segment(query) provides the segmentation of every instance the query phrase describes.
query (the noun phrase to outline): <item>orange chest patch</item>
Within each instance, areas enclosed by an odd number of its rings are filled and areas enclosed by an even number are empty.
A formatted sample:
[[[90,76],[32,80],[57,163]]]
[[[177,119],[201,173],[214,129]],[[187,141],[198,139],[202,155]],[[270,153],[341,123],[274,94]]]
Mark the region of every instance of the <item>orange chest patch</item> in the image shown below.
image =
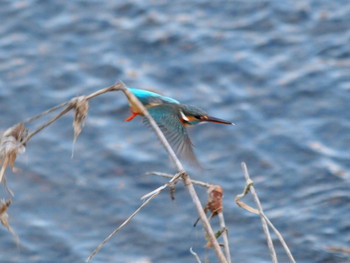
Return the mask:
[[[131,111],[140,115],[142,115],[141,111],[140,111],[136,105],[130,103],[129,106],[130,104]],[[153,106],[157,106],[161,104],[154,103],[150,103],[152,104],[144,105],[147,109],[153,107]]]

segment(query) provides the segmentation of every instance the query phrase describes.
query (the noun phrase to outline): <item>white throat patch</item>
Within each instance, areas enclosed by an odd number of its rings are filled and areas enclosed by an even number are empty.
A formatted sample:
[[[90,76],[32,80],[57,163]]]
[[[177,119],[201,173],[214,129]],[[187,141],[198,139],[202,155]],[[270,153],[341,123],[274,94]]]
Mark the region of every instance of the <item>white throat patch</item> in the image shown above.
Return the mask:
[[[189,121],[189,120],[183,112],[183,111],[180,110],[180,114],[183,120],[187,121],[188,123]]]

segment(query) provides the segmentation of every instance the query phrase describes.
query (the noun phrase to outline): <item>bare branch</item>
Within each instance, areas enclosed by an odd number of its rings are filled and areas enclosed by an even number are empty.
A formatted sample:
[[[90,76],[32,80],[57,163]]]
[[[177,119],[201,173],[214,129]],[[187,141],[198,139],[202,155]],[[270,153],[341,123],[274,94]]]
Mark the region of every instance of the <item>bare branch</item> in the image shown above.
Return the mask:
[[[182,176],[182,175],[183,174],[179,173],[172,177],[172,178],[169,182],[149,193],[142,197],[143,199],[148,198],[145,202],[128,217],[124,222],[109,235],[105,238],[91,254],[84,263],[87,263],[92,259],[94,255],[98,253],[99,251],[104,245],[107,242],[117,233],[132,220],[133,217],[144,207],[163,190],[168,187],[171,183],[172,181],[176,180]]]
[[[232,262],[231,257],[229,244],[228,233],[227,227],[226,227],[223,213],[222,211],[218,213],[218,217],[220,222],[220,228],[225,230],[223,234],[223,239],[225,252],[226,258],[228,262],[229,263],[231,263]]]
[[[23,123],[29,123],[42,117],[58,109],[68,105],[69,103],[69,101],[68,101],[47,110],[39,114],[29,118],[23,121]]]
[[[155,171],[153,172],[148,172],[145,174],[150,175],[155,175],[167,178],[171,178],[175,176],[174,175],[160,172],[155,172]],[[191,182],[194,184],[204,187],[208,188],[212,185],[211,184],[204,182],[196,180],[191,179]]]
[[[90,94],[91,95],[86,96],[86,99],[89,100],[95,97],[108,92],[121,90],[124,89],[125,89],[124,84],[121,82],[117,83],[115,83],[115,84],[109,87],[102,89]]]
[[[178,173],[174,175],[173,174],[170,178],[172,179],[170,181],[162,186],[161,186],[154,190],[149,193],[148,193],[141,197],[141,200],[143,200],[156,193],[161,191],[167,187],[172,185],[177,179],[181,178],[183,174],[182,173]]]
[[[105,244],[126,225],[130,222],[137,213],[143,208],[154,198],[160,193],[160,191],[155,193],[151,196],[141,205],[117,228],[101,242],[98,246],[91,254],[86,260],[85,263],[86,263],[90,262],[92,258],[96,255]]]
[[[263,210],[260,201],[256,192],[253,185],[251,183],[252,180],[250,178],[246,164],[243,162],[241,165],[247,184],[251,184],[250,185],[249,189],[253,196],[253,198],[258,209],[262,224],[263,228],[267,241],[271,257],[273,262],[276,263],[278,262],[277,257],[269,230],[266,222],[264,217],[263,216]]]
[[[77,99],[79,99],[79,97],[78,97],[66,102],[65,102],[46,111],[24,121],[24,123],[27,123],[33,121],[50,113],[56,110],[65,106],[67,107],[62,111],[59,114],[49,121],[45,123],[37,129],[30,133],[23,141],[22,145],[24,145],[35,135],[56,121],[67,113],[71,110],[76,107]],[[126,89],[122,83],[117,83],[111,86],[92,93],[91,94],[84,97],[86,102],[87,101],[95,97],[108,92],[120,90],[124,90]]]
[[[28,135],[24,140],[22,143],[24,145],[35,135],[44,129],[49,126],[63,116],[73,108],[71,107],[73,106],[69,105],[67,107],[56,116],[54,118],[42,125],[38,128],[32,132],[28,134]]]
[[[118,83],[106,88],[102,89],[85,97],[76,97],[69,101],[56,106],[39,114],[27,119],[20,123],[13,126],[0,135],[0,164],[2,164],[0,171],[0,183],[3,181],[7,190],[13,198],[13,193],[7,186],[4,175],[7,166],[10,165],[13,169],[15,160],[18,154],[25,152],[25,146],[32,137],[44,129],[52,124],[72,109],[76,109],[76,112],[74,124],[74,142],[81,131],[81,127],[87,113],[88,107],[87,100],[107,92],[125,89],[122,83]],[[24,124],[38,119],[62,107],[66,108],[49,121],[45,123],[35,130],[28,134],[28,130],[25,128]]]
[[[281,234],[274,226],[268,218],[264,213],[261,207],[257,206],[259,208],[258,210],[240,201],[239,200],[243,197],[244,197],[250,190],[255,200],[256,197],[259,200],[257,195],[253,186],[253,181],[250,179],[248,171],[246,166],[245,163],[242,163],[242,168],[244,172],[246,179],[246,184],[243,193],[236,196],[235,201],[237,205],[253,213],[260,215],[261,219],[263,220],[269,225],[276,235],[284,248],[285,251],[291,263],[295,263],[295,261],[282,235]]]
[[[268,224],[274,232],[278,238],[282,245],[291,263],[296,263],[294,258],[292,254],[283,237],[281,234],[274,226],[264,213],[262,213],[262,215]]]

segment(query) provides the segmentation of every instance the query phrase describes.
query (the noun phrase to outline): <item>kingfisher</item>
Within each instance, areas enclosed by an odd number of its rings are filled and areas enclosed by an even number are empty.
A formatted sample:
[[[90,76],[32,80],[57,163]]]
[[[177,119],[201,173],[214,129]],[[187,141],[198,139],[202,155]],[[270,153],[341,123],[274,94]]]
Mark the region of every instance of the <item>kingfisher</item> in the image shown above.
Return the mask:
[[[186,128],[200,123],[207,122],[230,125],[236,125],[233,123],[225,120],[210,116],[200,108],[190,105],[183,104],[176,100],[150,91],[132,88],[128,88],[139,100],[146,108],[166,137],[169,142],[172,146],[177,154],[183,159],[199,167],[200,165],[193,151],[193,145],[191,141]],[[139,115],[143,117],[145,123],[147,124],[147,120],[138,109],[131,101],[129,101],[131,116],[124,120],[129,122]]]

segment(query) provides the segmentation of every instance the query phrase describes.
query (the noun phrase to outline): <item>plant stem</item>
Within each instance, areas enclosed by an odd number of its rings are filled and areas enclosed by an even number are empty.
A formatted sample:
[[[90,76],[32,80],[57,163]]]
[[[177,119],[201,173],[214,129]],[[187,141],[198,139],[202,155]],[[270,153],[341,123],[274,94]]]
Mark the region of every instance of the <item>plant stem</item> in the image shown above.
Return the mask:
[[[277,263],[278,262],[277,257],[272,240],[267,224],[264,217],[263,216],[263,210],[258,196],[253,185],[252,186],[251,181],[246,164],[243,161],[241,164],[244,175],[247,183],[251,184],[249,189],[252,194],[257,208],[259,212],[259,215],[261,219],[262,225],[267,241],[270,253],[273,263]]]

